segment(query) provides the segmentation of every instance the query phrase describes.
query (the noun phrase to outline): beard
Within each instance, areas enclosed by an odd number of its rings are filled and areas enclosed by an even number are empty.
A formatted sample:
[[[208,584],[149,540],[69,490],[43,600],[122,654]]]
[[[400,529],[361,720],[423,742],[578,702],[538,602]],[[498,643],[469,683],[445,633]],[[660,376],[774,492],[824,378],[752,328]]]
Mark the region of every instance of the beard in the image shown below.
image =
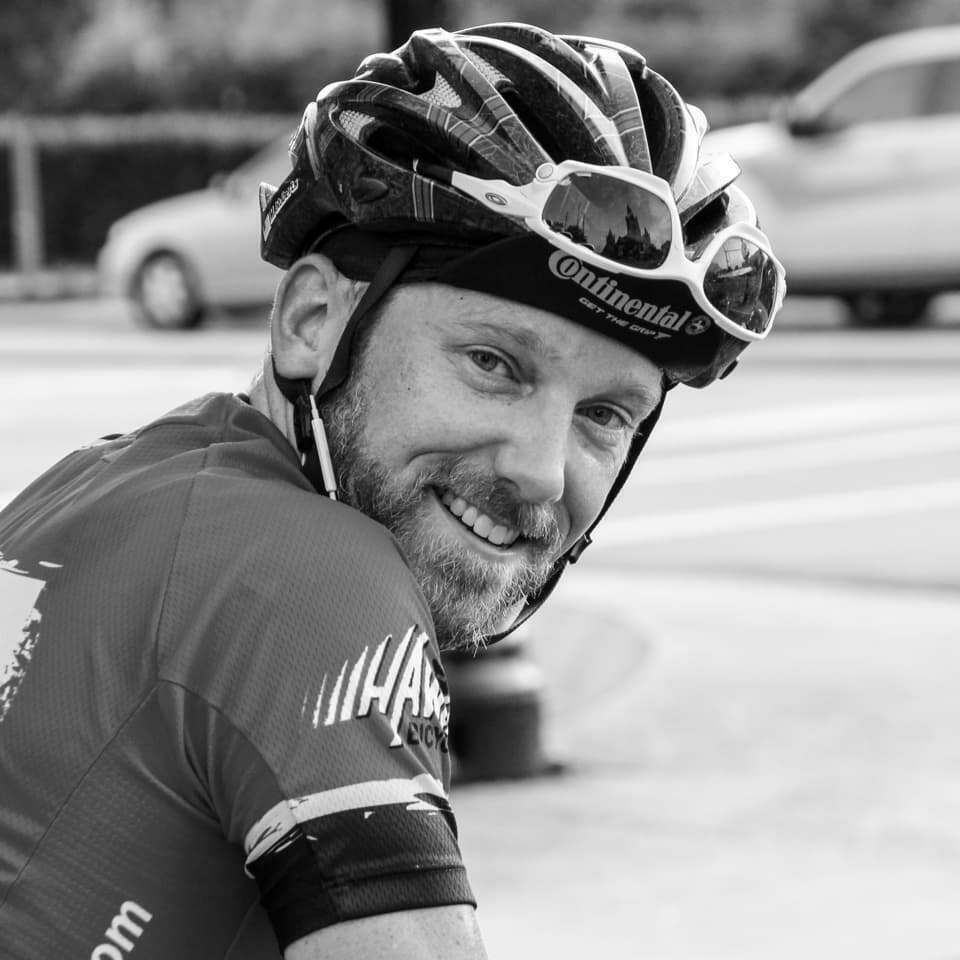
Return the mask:
[[[563,541],[555,509],[548,504],[532,504],[518,499],[507,481],[489,476],[455,454],[440,456],[427,468],[404,480],[373,455],[364,429],[368,406],[363,385],[362,362],[357,362],[350,380],[325,399],[321,410],[343,500],[387,528],[399,544],[429,606],[441,650],[478,651],[490,637],[510,626],[526,599],[541,591],[553,571]],[[467,548],[452,533],[437,529],[435,500],[448,489],[505,525],[519,529],[519,535],[500,563]]]

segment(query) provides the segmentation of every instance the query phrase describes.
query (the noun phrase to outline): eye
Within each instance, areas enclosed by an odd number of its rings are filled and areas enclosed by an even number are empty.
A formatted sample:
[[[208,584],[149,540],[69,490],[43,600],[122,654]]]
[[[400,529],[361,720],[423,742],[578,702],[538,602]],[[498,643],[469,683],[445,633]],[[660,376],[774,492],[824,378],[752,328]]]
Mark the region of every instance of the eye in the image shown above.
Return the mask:
[[[505,369],[509,369],[503,357],[493,351],[482,349],[472,349],[468,353],[473,363],[481,370],[488,373],[493,373],[501,364]]]
[[[630,429],[631,425],[627,420],[625,416],[610,406],[603,404],[592,404],[582,409],[583,414],[595,424],[604,428],[617,429]]]

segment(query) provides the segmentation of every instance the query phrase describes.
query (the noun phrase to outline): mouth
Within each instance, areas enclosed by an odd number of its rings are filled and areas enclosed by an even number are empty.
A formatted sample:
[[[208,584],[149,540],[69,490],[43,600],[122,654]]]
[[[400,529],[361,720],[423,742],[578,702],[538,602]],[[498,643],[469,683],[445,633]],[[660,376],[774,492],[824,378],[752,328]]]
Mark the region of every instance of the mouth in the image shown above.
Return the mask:
[[[435,490],[436,496],[447,512],[476,537],[489,545],[505,550],[511,547],[521,535],[519,530],[483,512],[480,508],[449,490]]]

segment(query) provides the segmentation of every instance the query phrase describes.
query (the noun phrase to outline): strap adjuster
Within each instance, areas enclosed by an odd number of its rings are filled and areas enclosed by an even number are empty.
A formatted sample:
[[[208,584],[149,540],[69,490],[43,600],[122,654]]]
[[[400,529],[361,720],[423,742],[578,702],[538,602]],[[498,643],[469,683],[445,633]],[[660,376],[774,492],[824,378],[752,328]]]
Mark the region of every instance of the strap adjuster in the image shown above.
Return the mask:
[[[589,533],[585,533],[573,546],[566,555],[567,561],[572,564],[576,563],[582,554],[593,541]]]

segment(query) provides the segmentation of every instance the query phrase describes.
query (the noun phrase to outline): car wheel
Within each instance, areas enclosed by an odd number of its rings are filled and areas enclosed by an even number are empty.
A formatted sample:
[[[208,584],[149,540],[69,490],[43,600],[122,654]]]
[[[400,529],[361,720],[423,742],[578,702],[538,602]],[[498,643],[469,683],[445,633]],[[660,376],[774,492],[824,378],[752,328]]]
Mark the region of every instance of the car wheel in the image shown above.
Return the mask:
[[[196,326],[203,320],[204,308],[194,275],[181,257],[171,252],[158,252],[147,257],[137,270],[132,287],[132,295],[138,319],[146,325],[158,329],[188,329]]]
[[[844,297],[851,314],[851,321],[855,326],[867,328],[894,327],[913,327],[925,322],[927,309],[932,298],[931,294],[920,291],[872,291]]]

